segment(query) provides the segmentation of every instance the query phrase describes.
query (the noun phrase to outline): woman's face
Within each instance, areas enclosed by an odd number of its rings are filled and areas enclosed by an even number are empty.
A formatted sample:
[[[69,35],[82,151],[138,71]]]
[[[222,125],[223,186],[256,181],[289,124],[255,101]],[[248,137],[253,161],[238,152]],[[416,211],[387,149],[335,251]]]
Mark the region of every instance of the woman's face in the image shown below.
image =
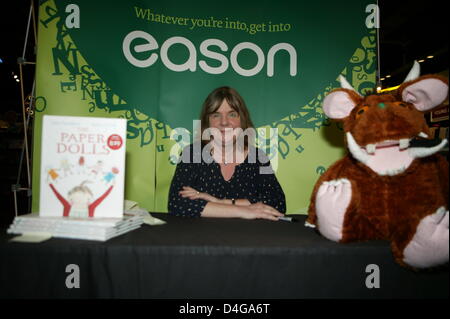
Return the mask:
[[[239,113],[232,108],[228,103],[226,99],[224,99],[221,104],[219,108],[213,113],[209,115],[209,124],[210,128],[215,128],[219,130],[221,134],[222,138],[222,142],[226,144],[234,140],[233,137],[233,129],[237,128],[241,128],[241,122],[240,118]]]

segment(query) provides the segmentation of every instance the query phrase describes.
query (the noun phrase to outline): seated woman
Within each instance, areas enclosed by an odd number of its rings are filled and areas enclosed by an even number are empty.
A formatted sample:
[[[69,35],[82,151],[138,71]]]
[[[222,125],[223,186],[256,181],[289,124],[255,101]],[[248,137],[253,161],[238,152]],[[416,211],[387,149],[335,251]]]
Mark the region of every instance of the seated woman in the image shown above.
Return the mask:
[[[177,166],[170,188],[168,208],[170,214],[178,216],[195,217],[231,217],[249,219],[266,219],[276,221],[286,212],[285,195],[272,170],[267,156],[260,150],[251,145],[250,137],[244,133],[253,129],[253,125],[248,111],[244,101],[237,91],[229,87],[220,87],[211,92],[204,102],[201,114],[201,145],[198,140],[183,150],[181,160]]]

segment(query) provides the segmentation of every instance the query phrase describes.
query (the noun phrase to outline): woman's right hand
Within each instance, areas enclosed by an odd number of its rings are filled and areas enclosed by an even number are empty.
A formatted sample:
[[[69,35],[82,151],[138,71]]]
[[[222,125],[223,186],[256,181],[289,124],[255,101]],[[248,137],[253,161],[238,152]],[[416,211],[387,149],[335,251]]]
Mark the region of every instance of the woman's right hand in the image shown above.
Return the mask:
[[[240,217],[244,219],[265,219],[274,221],[278,221],[278,217],[281,217],[285,215],[281,213],[274,208],[268,205],[267,205],[260,202],[246,206],[239,206],[240,213]]]

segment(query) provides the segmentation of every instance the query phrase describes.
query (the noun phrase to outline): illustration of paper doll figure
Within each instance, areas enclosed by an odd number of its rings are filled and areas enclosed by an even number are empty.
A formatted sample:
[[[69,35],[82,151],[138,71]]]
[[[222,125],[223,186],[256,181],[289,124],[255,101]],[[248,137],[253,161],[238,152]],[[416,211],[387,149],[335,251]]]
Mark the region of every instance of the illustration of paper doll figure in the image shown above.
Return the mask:
[[[83,174],[84,172],[84,170],[85,158],[82,156],[81,155],[78,161],[77,173],[79,174]]]
[[[106,173],[103,178],[106,183],[112,182],[117,174],[119,173],[119,170],[115,167],[113,167],[111,171],[111,172]]]
[[[72,174],[71,167],[72,166],[67,159],[62,159],[60,163],[60,170],[64,173],[64,177],[65,177],[69,174]]]
[[[90,167],[91,171],[90,171],[89,175],[96,175],[100,173],[102,173],[103,161],[99,160],[98,160],[96,164],[94,166]]]
[[[52,183],[48,184],[56,196],[63,206],[63,217],[75,217],[79,218],[94,217],[95,210],[98,205],[108,196],[112,189],[114,185],[111,185],[105,192],[105,193],[95,200],[93,201],[93,196],[92,191],[84,184],[88,182],[84,180],[80,185],[76,186],[69,191],[67,199],[64,198],[56,189]]]
[[[50,177],[54,182],[59,176],[59,174],[58,174],[56,169],[52,168],[48,169],[47,170],[48,174],[47,175],[47,183],[49,180]]]

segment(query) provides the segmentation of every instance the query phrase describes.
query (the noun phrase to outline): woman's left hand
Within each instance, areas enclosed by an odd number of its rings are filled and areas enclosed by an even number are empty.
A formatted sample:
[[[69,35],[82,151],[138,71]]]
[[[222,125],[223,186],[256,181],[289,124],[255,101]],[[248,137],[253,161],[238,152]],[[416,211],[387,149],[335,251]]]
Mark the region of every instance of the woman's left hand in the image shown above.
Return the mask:
[[[188,198],[192,200],[197,199],[201,199],[205,200],[209,202],[218,202],[219,200],[215,197],[208,194],[207,193],[199,192],[191,187],[189,187],[183,186],[183,189],[178,193],[184,198]]]

